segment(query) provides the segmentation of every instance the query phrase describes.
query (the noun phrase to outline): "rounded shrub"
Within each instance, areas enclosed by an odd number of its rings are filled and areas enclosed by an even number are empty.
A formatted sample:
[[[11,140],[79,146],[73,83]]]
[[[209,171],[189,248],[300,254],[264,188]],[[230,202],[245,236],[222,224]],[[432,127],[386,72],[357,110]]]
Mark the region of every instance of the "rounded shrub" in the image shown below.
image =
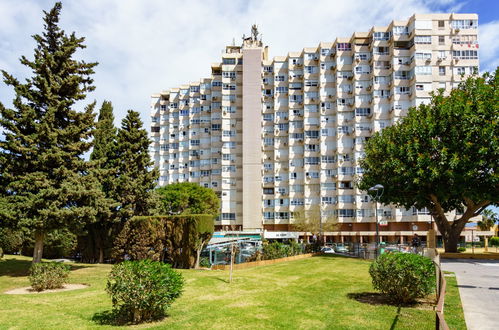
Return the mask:
[[[67,281],[70,269],[69,265],[64,264],[55,262],[51,262],[47,263],[35,263],[30,266],[29,280],[32,288],[36,291],[41,291],[49,289],[53,289],[62,288]]]
[[[139,261],[126,261],[114,265],[109,275],[106,290],[112,298],[113,308],[121,322],[127,322],[138,323],[158,319],[164,317],[167,309],[172,303],[177,298],[181,295],[184,282],[181,274],[171,268],[169,264],[148,260],[141,260]]]
[[[489,241],[489,245],[491,246],[495,246],[498,247],[499,245],[499,237],[491,237]]]
[[[460,252],[465,252],[466,251],[466,247],[458,247],[457,251]]]
[[[435,267],[431,259],[415,254],[397,253],[381,254],[371,265],[369,271],[372,278],[372,283],[374,288],[387,295],[389,300],[398,304],[414,303],[417,298],[421,298],[427,296],[434,290],[436,283],[436,278]]]

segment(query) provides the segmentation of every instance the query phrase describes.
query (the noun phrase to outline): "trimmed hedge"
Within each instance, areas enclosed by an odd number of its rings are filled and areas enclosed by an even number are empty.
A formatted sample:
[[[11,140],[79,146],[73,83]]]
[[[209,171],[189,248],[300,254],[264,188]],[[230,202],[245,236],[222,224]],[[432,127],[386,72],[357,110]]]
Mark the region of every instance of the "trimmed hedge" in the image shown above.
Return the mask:
[[[67,281],[70,269],[69,265],[66,265],[62,263],[52,262],[47,263],[35,263],[31,265],[30,270],[29,279],[32,288],[36,291],[41,291],[49,289],[53,289],[62,288]]]
[[[369,271],[372,278],[373,287],[378,290],[387,295],[392,302],[399,304],[405,304],[415,302],[417,298],[422,298],[432,293],[436,284],[436,272],[435,267],[431,259],[420,255],[397,252],[393,253],[386,253],[379,256],[371,265]]]
[[[109,275],[106,290],[110,295],[112,299],[114,314],[120,323],[125,322],[139,323],[159,319],[165,316],[166,311],[173,301],[181,295],[184,282],[182,275],[171,268],[169,264],[147,260],[139,261],[126,261],[114,265]]]
[[[195,266],[198,251],[211,239],[214,229],[214,215],[177,215],[175,216],[159,216],[135,217],[127,222],[115,241],[115,247],[113,251],[113,256],[119,261],[127,258],[131,260],[141,260],[148,259],[158,261],[167,261],[177,268],[191,268]]]

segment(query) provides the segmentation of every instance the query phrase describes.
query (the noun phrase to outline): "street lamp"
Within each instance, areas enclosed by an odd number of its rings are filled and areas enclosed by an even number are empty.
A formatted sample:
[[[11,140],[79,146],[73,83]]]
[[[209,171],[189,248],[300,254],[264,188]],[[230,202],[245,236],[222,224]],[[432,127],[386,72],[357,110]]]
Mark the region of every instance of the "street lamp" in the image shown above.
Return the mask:
[[[376,184],[376,185],[368,189],[368,190],[371,194],[374,193],[373,199],[375,200],[375,210],[376,230],[376,256],[378,255],[379,247],[379,232],[378,211],[378,202],[383,193],[384,189],[384,186],[380,184]]]

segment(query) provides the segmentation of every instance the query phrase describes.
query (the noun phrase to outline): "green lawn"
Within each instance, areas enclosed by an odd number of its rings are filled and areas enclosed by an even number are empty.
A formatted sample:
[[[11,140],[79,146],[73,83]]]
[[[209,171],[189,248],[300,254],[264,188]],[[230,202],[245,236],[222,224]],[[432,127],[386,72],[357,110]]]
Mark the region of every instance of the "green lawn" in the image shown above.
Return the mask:
[[[243,329],[258,328],[291,329],[299,328],[326,329],[434,329],[434,313],[429,305],[400,308],[384,304],[371,304],[358,301],[350,297],[358,293],[373,292],[368,273],[369,261],[329,256],[321,256],[301,260],[235,271],[233,284],[228,284],[228,271],[206,271],[182,270],[186,282],[184,294],[173,305],[169,312],[169,317],[160,322],[141,325],[136,327],[187,329]],[[70,276],[70,283],[88,283],[89,288],[74,291],[25,295],[4,295],[6,290],[29,285],[25,274],[30,263],[28,257],[8,256],[0,264],[0,328],[26,329],[31,328],[111,328],[96,323],[91,319],[95,314],[110,310],[111,302],[104,290],[107,275],[111,265],[97,265],[75,264]],[[465,329],[459,297],[454,278],[447,278],[449,282],[449,297],[446,307],[446,314],[452,314],[451,329]]]

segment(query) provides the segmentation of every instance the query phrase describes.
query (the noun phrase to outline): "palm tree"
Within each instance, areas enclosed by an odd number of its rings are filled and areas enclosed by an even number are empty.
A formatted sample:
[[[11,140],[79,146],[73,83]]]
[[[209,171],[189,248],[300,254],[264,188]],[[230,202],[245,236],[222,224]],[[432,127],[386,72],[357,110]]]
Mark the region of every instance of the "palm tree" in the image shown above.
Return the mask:
[[[485,209],[482,213],[483,219],[477,223],[478,227],[483,231],[487,231],[494,226],[496,222],[499,222],[499,218],[497,214],[493,211],[490,209]],[[497,230],[495,235],[496,237],[497,235]]]

